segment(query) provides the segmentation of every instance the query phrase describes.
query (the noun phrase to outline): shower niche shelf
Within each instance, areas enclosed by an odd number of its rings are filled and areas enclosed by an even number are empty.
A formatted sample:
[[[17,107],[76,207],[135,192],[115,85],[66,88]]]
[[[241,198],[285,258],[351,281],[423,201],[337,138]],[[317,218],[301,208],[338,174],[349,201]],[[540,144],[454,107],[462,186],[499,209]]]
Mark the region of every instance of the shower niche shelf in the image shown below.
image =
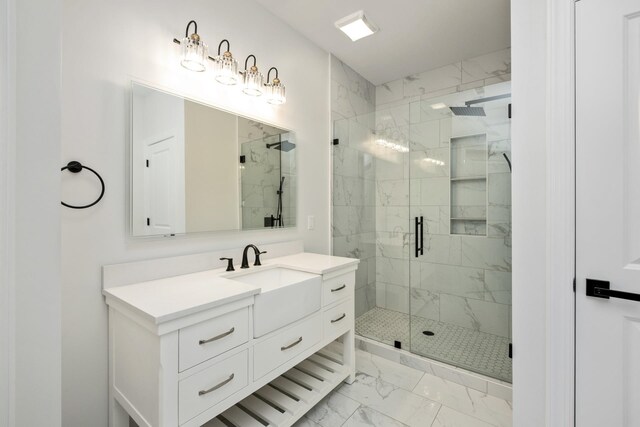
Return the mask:
[[[450,234],[486,236],[487,232],[487,164],[488,154],[486,133],[466,136],[450,138]]]

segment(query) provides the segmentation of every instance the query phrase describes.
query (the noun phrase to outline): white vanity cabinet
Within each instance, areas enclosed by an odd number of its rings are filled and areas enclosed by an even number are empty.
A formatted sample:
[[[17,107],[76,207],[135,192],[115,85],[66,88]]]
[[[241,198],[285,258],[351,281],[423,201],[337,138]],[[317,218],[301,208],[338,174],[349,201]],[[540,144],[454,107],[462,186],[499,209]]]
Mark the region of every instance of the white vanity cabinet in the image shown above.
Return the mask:
[[[129,427],[129,415],[140,426],[167,427],[224,426],[222,419],[238,427],[264,426],[256,417],[274,426],[290,426],[342,381],[353,381],[355,373],[354,324],[354,296],[356,260],[303,253],[269,261],[268,265],[252,268],[266,270],[280,266],[318,275],[322,280],[319,310],[255,339],[253,303],[261,288],[235,281],[219,270],[190,274],[116,287],[105,287],[104,293],[109,309],[109,351],[110,427]]]

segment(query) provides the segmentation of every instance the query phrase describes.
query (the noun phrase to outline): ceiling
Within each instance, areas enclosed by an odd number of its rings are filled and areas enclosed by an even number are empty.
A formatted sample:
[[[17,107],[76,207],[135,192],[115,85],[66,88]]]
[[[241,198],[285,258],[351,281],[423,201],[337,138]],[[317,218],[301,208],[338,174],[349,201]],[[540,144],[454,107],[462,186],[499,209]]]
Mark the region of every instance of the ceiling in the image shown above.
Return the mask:
[[[510,0],[284,0],[256,0],[261,4],[316,44],[333,54],[376,85],[487,53],[510,47]],[[336,20],[362,9],[368,18],[380,28],[379,32],[369,37],[353,42],[333,25]]]

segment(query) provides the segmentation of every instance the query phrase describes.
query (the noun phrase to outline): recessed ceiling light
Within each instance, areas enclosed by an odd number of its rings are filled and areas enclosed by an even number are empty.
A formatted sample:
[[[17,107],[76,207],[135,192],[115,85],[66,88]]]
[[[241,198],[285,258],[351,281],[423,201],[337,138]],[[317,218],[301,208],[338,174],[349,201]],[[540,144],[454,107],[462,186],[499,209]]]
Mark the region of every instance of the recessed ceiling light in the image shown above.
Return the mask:
[[[442,103],[431,104],[431,108],[435,110],[447,108],[446,104]]]
[[[378,28],[366,18],[363,11],[358,11],[335,22],[335,26],[342,31],[353,41],[355,41],[373,34],[378,31]]]

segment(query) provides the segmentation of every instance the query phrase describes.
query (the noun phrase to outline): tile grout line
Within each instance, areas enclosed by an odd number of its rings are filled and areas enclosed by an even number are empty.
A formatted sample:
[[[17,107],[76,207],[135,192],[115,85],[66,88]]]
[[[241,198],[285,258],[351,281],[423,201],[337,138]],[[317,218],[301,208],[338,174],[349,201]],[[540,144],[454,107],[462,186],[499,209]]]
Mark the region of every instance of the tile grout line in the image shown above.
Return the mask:
[[[438,416],[444,405],[440,404],[440,406],[437,411],[435,416],[431,424],[431,427],[433,427],[436,422],[438,418]]]

